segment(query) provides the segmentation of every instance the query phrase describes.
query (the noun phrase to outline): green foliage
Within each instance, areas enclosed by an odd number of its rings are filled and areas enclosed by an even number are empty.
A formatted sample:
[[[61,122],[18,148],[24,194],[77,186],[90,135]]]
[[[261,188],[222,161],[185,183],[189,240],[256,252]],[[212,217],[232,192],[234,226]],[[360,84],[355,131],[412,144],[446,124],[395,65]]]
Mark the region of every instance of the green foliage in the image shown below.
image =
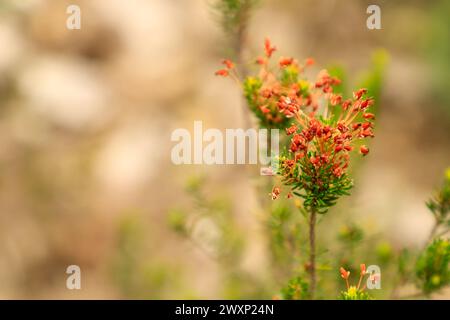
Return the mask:
[[[244,245],[244,232],[236,223],[229,200],[225,196],[212,197],[207,194],[207,179],[203,176],[191,176],[187,181],[185,190],[192,200],[192,209],[171,209],[168,213],[168,225],[176,233],[188,241],[219,266],[222,271],[222,293],[225,299],[239,299],[248,298],[261,299],[268,296],[267,284],[263,283],[247,272],[241,267]]]
[[[229,40],[232,48],[234,52],[232,54],[240,60],[249,21],[252,11],[260,0],[214,0],[212,3],[212,7],[218,21]]]
[[[286,300],[303,300],[307,299],[309,294],[308,291],[308,283],[298,276],[290,280],[286,286],[282,288],[281,293],[283,299]]]
[[[338,235],[338,239],[344,243],[347,244],[353,244],[361,241],[364,237],[364,231],[357,225],[353,223],[349,224],[347,224],[342,226],[339,231]]]
[[[402,249],[404,250],[401,250],[398,256],[398,274],[403,275],[409,274],[411,270],[410,269],[410,268],[412,257],[410,250],[406,249]]]
[[[176,232],[180,234],[185,235],[187,234],[187,230],[186,226],[187,222],[187,217],[186,213],[178,209],[171,209],[168,214],[168,218],[169,226]]]
[[[361,74],[360,79],[358,83],[359,86],[367,88],[370,96],[374,97],[375,103],[372,110],[376,115],[378,110],[379,104],[381,100],[381,92],[386,68],[389,62],[389,55],[387,51],[383,49],[377,49],[372,55],[372,61],[370,68],[366,71]]]
[[[390,243],[386,241],[381,241],[376,247],[376,252],[377,256],[380,261],[380,262],[385,263],[389,262],[392,259],[393,255],[393,251],[392,247]]]
[[[333,163],[330,163],[317,168],[308,160],[314,155],[309,152],[308,156],[298,161],[294,168],[295,169],[286,176],[285,169],[282,165],[279,174],[283,176],[283,182],[292,188],[294,194],[304,199],[303,205],[306,210],[316,209],[318,213],[323,214],[327,212],[330,207],[335,205],[337,200],[344,195],[349,195],[349,190],[353,187],[353,182],[345,173],[338,177],[334,174],[332,169]],[[289,159],[287,156],[280,156],[280,164]]]
[[[450,10],[450,2],[447,0],[438,0],[432,2],[432,8],[426,22],[427,24],[423,29],[429,31],[425,33],[426,38],[423,44],[424,52],[426,56],[426,62],[430,65],[433,76],[429,78],[432,83],[430,87],[430,97],[436,101],[440,102],[438,106],[443,107],[450,117],[450,96],[447,91],[450,85],[450,74],[448,71],[450,68],[450,43],[448,40],[450,37],[450,19],[448,19],[448,13]]]
[[[346,291],[342,291],[340,296],[339,299],[342,300],[370,300],[372,299],[368,293],[361,290],[359,290],[354,286],[350,286],[348,290]]]
[[[291,65],[292,66],[288,66],[282,69],[281,72],[280,80],[283,86],[288,86],[298,81],[299,71],[298,73],[298,68]]]
[[[181,283],[180,273],[175,266],[168,263],[152,257],[151,261],[147,260],[150,252],[146,246],[148,239],[146,239],[147,232],[138,216],[133,215],[129,215],[119,222],[118,229],[117,249],[112,264],[112,272],[113,278],[124,298],[137,299],[163,299],[169,297],[174,297],[174,292],[183,295],[182,290],[173,290]]]
[[[297,253],[301,251],[302,242],[304,242],[301,221],[301,216],[289,206],[285,204],[277,205],[272,208],[267,224],[270,240],[270,247],[272,258],[272,263],[276,274],[279,274],[284,277],[291,274],[292,268],[296,261]]]
[[[213,2],[213,8],[216,12],[219,17],[219,21],[223,28],[226,33],[231,35],[239,33],[243,23],[247,23],[248,16],[251,10],[255,7],[259,0],[217,0]]]
[[[372,111],[376,116],[379,111],[379,106],[381,99],[381,93],[387,67],[390,59],[389,54],[385,49],[377,49],[372,54],[370,66],[365,70],[361,71],[356,81],[356,87],[368,88],[368,95],[374,98],[374,104],[372,107]],[[327,68],[328,71],[331,76],[341,79],[341,84],[334,86],[334,92],[344,95],[349,95],[349,82],[353,79],[348,79],[346,72],[343,66],[336,64],[337,65],[332,65]],[[337,109],[334,114],[335,119],[338,119],[341,113],[341,110]]]
[[[264,120],[264,116],[257,103],[257,98],[259,94],[259,91],[262,85],[262,81],[260,79],[253,77],[248,77],[244,80],[243,85],[244,97],[245,97],[249,107],[253,113],[257,116],[261,123],[261,127],[263,125],[262,121]]]
[[[417,261],[415,270],[418,282],[418,285],[425,294],[429,294],[449,284],[450,278],[449,268],[450,258],[450,244],[448,240],[441,239],[437,239],[426,248]]]
[[[213,255],[214,258],[232,261],[239,258],[243,243],[242,235],[239,228],[233,219],[229,201],[223,197],[217,197],[211,198],[205,195],[205,190],[206,180],[204,176],[191,176],[186,183],[186,191],[193,201],[195,210],[187,211],[174,208],[169,210],[168,215],[168,224],[171,229],[180,235],[189,239],[206,253]],[[201,223],[206,221],[218,232],[218,236],[211,238],[206,230],[206,234],[203,232],[198,232],[201,227]]]
[[[442,186],[435,194],[432,198],[428,200],[426,204],[427,206],[433,214],[438,225],[444,225],[448,228],[450,225],[449,213],[450,211],[450,167],[446,172],[445,180]]]

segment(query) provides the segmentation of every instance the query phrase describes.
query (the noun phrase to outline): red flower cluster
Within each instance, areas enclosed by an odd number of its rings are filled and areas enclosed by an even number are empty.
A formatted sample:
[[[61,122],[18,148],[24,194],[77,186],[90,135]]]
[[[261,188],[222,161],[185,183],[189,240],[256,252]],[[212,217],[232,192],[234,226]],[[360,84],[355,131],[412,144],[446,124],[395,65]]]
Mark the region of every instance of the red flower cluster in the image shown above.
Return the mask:
[[[264,45],[264,56],[257,57],[256,62],[260,67],[257,77],[249,77],[243,81],[244,92],[250,107],[255,114],[261,121],[263,127],[270,127],[284,128],[293,116],[299,106],[304,106],[312,103],[308,97],[300,98],[297,94],[307,89],[301,87],[307,83],[298,82],[298,75],[308,66],[314,63],[313,59],[307,59],[303,64],[299,64],[293,57],[281,57],[278,62],[276,69],[273,70],[270,65],[270,60],[277,48],[272,45],[269,39],[266,39]],[[234,67],[232,63],[224,63],[226,68],[216,71],[216,75],[223,76],[231,76],[236,79]],[[278,109],[282,109],[285,112],[280,113]]]
[[[234,64],[231,60],[225,59],[222,62],[222,64],[224,64],[226,68],[222,69],[219,70],[215,72],[215,75],[222,76],[226,77],[227,76],[230,74],[230,70],[234,69]]]
[[[370,121],[374,118],[372,114],[364,112],[373,103],[373,99],[363,97],[367,89],[361,89],[355,92],[353,100],[342,101],[339,95],[333,94],[331,84],[336,83],[335,79],[325,76],[315,84],[315,88],[319,88],[324,94],[325,102],[329,101],[332,108],[341,105],[341,113],[337,121],[329,121],[331,114],[323,120],[315,117],[318,106],[310,101],[319,101],[311,99],[303,105],[297,103],[299,97],[280,98],[278,105],[281,112],[288,116],[295,116],[298,123],[293,125],[286,129],[286,133],[292,136],[289,149],[295,161],[285,160],[285,165],[292,168],[298,160],[308,157],[307,161],[317,168],[330,164],[333,173],[336,177],[340,177],[348,167],[349,156],[348,152],[353,151],[353,140],[374,136],[372,129],[374,124]],[[313,112],[307,115],[301,107],[312,105]],[[364,145],[360,147],[360,153],[365,156],[369,153],[369,149]],[[357,121],[358,114],[362,114],[363,122]]]
[[[367,110],[374,104],[374,100],[367,96],[367,89],[359,89],[353,93],[353,98],[344,100],[341,94],[335,92],[334,87],[342,82],[324,70],[320,71],[316,80],[312,82],[300,77],[305,68],[314,64],[314,60],[310,58],[301,63],[290,57],[281,57],[274,71],[269,64],[271,58],[276,49],[267,38],[264,44],[264,56],[258,58],[256,62],[260,67],[258,77],[249,77],[242,82],[244,94],[250,108],[260,120],[261,126],[268,128],[281,128],[286,130],[286,134],[291,137],[288,147],[289,154],[281,158],[280,174],[283,176],[285,184],[292,185],[296,188],[306,190],[308,204],[325,207],[333,204],[337,196],[344,194],[352,183],[343,179],[349,164],[349,154],[354,148],[356,140],[373,137],[373,121],[376,117]],[[224,60],[225,69],[217,70],[216,75],[236,75],[232,61]],[[369,153],[369,149],[363,145],[358,148],[360,153],[365,156]],[[279,198],[279,189],[272,193],[272,198]]]

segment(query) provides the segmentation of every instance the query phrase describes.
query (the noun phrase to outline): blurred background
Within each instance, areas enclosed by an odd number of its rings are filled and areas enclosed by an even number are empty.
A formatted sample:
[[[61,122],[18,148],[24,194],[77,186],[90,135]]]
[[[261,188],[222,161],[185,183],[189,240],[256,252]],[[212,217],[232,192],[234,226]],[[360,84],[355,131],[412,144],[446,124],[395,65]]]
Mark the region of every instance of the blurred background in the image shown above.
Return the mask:
[[[204,128],[236,128],[245,126],[240,92],[234,82],[213,77],[223,57],[233,57],[231,41],[224,30],[214,0],[0,0],[0,298],[112,299],[117,298],[159,299],[200,298],[272,298],[281,287],[272,273],[266,209],[272,179],[259,175],[259,167],[186,165],[176,166],[170,161],[171,132],[178,127],[193,130],[193,120],[202,120]],[[241,61],[250,61],[261,52],[264,38],[269,36],[281,55],[316,59],[313,74],[326,66],[343,76],[349,92],[361,82],[373,86],[378,98],[376,136],[371,145],[371,155],[357,166],[353,195],[342,200],[319,227],[325,241],[335,241],[335,232],[349,221],[359,224],[366,234],[377,238],[375,245],[391,249],[421,247],[430,232],[433,220],[424,203],[441,181],[446,167],[450,165],[450,62],[449,23],[450,1],[348,1],[324,0],[260,0],[251,12],[241,50]],[[80,265],[82,290],[67,290],[65,269],[71,264]],[[378,4],[381,8],[382,30],[367,30],[368,4]],[[71,3],[81,7],[81,30],[68,30],[66,9]],[[204,213],[186,237],[185,218],[192,222],[198,212]],[[338,270],[323,271],[335,275]]]

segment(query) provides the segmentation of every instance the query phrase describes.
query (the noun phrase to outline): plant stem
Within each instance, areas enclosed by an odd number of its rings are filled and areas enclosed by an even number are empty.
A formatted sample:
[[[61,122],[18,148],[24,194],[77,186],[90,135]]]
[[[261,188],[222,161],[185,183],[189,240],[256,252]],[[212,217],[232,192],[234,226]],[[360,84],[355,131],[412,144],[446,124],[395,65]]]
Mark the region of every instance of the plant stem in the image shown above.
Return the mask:
[[[439,223],[436,219],[436,221],[431,231],[430,232],[430,233],[426,242],[426,245],[433,240],[434,237],[439,227]]]
[[[313,207],[312,207],[310,212],[309,229],[309,233],[310,255],[309,260],[310,282],[310,299],[314,299],[315,295],[316,281],[316,269],[315,260],[316,256],[315,239],[315,233],[316,217],[317,213],[315,208]]]

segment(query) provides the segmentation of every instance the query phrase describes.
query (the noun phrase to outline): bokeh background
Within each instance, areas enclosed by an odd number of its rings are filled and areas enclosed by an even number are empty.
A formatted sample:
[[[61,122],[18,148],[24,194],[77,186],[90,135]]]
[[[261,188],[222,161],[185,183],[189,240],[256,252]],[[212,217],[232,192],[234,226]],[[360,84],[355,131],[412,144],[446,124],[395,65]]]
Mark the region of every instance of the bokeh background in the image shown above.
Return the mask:
[[[259,167],[186,165],[178,167],[170,162],[171,132],[177,128],[193,129],[193,120],[202,120],[205,128],[235,128],[244,126],[241,94],[233,82],[213,77],[222,58],[230,55],[230,45],[210,0],[0,0],[0,298],[76,299],[81,298],[143,298],[147,299],[270,297],[277,292],[268,272],[270,262],[264,210],[259,198],[269,197],[263,186],[272,178],[258,176]],[[247,61],[260,53],[264,37],[269,36],[283,55],[316,58],[315,71],[328,66],[345,70],[345,80],[350,89],[375,73],[380,89],[377,124],[370,156],[357,167],[353,196],[341,201],[333,217],[333,210],[318,232],[333,240],[333,227],[353,220],[394,248],[422,246],[434,221],[423,203],[441,181],[445,168],[450,165],[450,80],[449,1],[393,1],[261,0],[251,15],[243,50]],[[187,239],[172,229],[178,212],[197,212],[196,200],[210,212],[226,212],[229,241],[239,245],[239,260],[231,253],[225,265],[210,255],[216,250],[195,237]],[[66,267],[72,264],[79,265],[82,271],[82,290],[66,290]],[[66,9],[69,4],[79,4],[82,14],[82,30],[68,30]],[[382,30],[368,30],[366,9],[369,4],[381,5]],[[245,270],[237,278],[252,279],[249,290],[226,284],[225,276],[232,266]],[[197,231],[215,242],[223,230],[204,218]],[[192,199],[192,191],[198,190],[200,184],[204,190],[203,199]]]

